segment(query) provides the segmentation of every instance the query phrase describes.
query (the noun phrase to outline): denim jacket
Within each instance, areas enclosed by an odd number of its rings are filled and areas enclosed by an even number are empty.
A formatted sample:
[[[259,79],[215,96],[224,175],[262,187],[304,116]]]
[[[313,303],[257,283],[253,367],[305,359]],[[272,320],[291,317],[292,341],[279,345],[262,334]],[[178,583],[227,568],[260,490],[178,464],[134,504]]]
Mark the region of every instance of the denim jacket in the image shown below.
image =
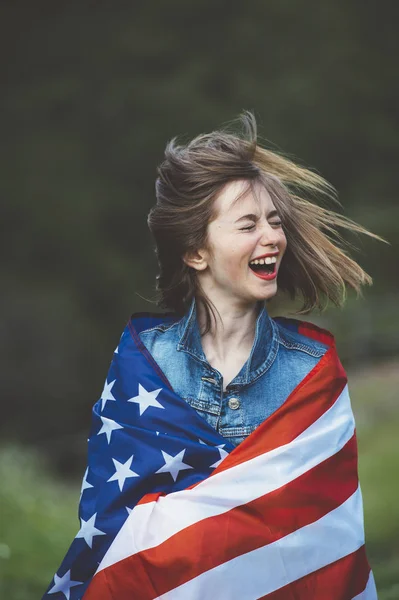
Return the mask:
[[[254,342],[249,357],[239,372],[223,391],[223,378],[220,372],[209,364],[203,351],[196,309],[195,297],[189,309],[182,318],[171,322],[170,318],[154,327],[140,331],[139,337],[166,376],[175,392],[188,403],[214,428],[234,445],[238,445],[249,435],[269,416],[284,403],[288,396],[317,363],[327,350],[327,346],[298,333],[288,320],[270,317],[264,304],[257,317]]]

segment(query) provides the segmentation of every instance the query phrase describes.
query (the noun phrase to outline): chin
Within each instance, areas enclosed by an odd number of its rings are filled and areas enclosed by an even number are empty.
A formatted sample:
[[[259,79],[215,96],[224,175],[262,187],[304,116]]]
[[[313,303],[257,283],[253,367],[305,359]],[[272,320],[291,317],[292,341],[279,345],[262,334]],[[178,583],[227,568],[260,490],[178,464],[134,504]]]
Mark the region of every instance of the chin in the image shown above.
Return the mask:
[[[277,293],[277,289],[278,289],[276,284],[272,284],[274,285],[270,285],[270,289],[264,290],[263,289],[263,293],[260,293],[256,295],[256,300],[259,301],[264,301],[272,299]]]

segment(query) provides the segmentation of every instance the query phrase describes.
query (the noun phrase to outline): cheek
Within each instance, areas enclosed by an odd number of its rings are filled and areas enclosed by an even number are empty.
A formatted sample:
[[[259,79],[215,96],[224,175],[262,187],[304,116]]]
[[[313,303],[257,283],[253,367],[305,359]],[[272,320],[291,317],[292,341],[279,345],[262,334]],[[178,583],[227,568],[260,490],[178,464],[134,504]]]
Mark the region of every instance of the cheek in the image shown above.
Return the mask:
[[[219,275],[223,280],[227,281],[231,284],[233,282],[242,280],[242,269],[244,264],[246,264],[246,258],[247,254],[243,248],[233,244],[231,244],[229,253],[224,253],[223,261],[219,263]],[[245,261],[242,257],[245,256]]]
[[[281,230],[281,235],[279,241],[280,250],[283,254],[284,253],[287,247],[287,239],[284,232],[282,231]]]

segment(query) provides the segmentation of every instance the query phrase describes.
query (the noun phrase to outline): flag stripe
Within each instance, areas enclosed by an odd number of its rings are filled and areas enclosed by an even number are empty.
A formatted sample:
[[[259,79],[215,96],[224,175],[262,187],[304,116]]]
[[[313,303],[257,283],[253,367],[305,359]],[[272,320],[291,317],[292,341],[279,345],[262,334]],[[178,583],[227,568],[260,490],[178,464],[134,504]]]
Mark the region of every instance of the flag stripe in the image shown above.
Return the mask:
[[[204,573],[184,584],[158,597],[158,600],[203,600],[255,600],[323,567],[355,551],[364,544],[362,505],[360,488],[351,497],[337,508],[315,522],[301,528],[275,542],[240,556]],[[267,567],[267,576],[264,575]]]
[[[256,457],[259,454],[291,442],[331,407],[342,392],[347,382],[346,375],[334,349],[330,349],[320,360],[288,397],[285,402],[227,456],[211,476]],[[141,499],[139,503],[143,504],[154,500],[154,494],[148,494]],[[185,489],[192,489],[202,482],[198,482]],[[261,437],[261,444],[258,442]]]
[[[370,570],[365,551],[364,543],[359,549],[354,552],[283,587],[263,597],[258,600],[296,600],[299,598],[303,598],[307,600],[357,600],[363,599],[363,595],[357,595],[355,599],[352,595],[364,590],[370,575]]]
[[[328,346],[335,346],[335,340],[333,335],[327,330],[321,328],[309,322],[300,322],[298,328],[298,333],[304,336],[317,341],[323,343]]]
[[[365,589],[355,597],[351,599],[353,600],[377,600],[377,593],[373,574],[370,569],[369,577]]]
[[[134,591],[140,591],[140,600],[151,600],[156,595],[162,594],[212,568],[239,555],[273,542],[297,529],[322,517],[348,499],[356,490],[358,485],[356,473],[357,465],[356,439],[354,434],[342,450],[287,485],[251,502],[216,517],[212,517],[195,524],[170,538],[160,545],[129,557],[102,572],[110,590],[117,590],[119,600],[128,600]],[[260,524],[252,534],[248,536],[253,520],[259,520]],[[183,559],[185,568],[179,568]]]
[[[239,505],[249,502],[286,484],[315,466],[342,448],[353,434],[354,428],[353,416],[346,387],[333,406],[292,443],[274,450],[207,479],[193,489],[176,492],[160,498],[157,502],[139,505],[134,508],[99,567],[99,571],[104,568],[137,552],[158,545],[176,533],[202,519],[223,513]],[[97,581],[95,576],[91,586]],[[258,438],[258,443],[262,442],[262,438]],[[253,473],[257,473],[257,477],[253,478]]]
[[[330,348],[321,358],[315,366],[287,398],[285,402],[262,423],[259,427],[228,455],[215,472],[220,472],[256,457],[259,452],[258,438],[262,438],[262,452],[273,449],[281,445],[291,442],[331,407],[343,390],[347,382],[345,373],[334,348]]]
[[[334,454],[343,447],[352,436],[354,431],[354,423],[347,386],[335,403],[335,404],[304,432],[290,444],[277,448],[258,457],[208,478],[192,489],[178,491],[159,498],[157,502],[137,505],[128,517],[100,565],[98,571],[134,553],[157,545],[184,528],[202,519],[223,513],[237,506],[247,503],[288,483]],[[262,438],[258,438],[258,443],[262,443]]]

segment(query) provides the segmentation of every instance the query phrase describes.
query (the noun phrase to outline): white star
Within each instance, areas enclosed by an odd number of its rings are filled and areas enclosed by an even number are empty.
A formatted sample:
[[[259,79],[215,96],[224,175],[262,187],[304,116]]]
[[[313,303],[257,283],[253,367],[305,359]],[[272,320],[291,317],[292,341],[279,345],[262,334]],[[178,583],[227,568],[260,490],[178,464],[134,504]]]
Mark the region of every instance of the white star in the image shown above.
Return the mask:
[[[157,389],[150,392],[145,389],[140,383],[139,386],[139,394],[136,396],[128,400],[128,402],[133,402],[139,404],[139,411],[140,417],[148,407],[155,407],[163,409],[165,408],[156,400],[157,396],[162,389],[162,388]]]
[[[133,455],[123,464],[113,458],[114,463],[116,471],[107,481],[118,481],[120,491],[122,491],[126,478],[135,477],[140,476],[130,469],[131,464],[133,459]]]
[[[116,354],[120,353],[118,351],[118,346],[117,346],[114,351],[114,353],[118,353]]]
[[[69,600],[70,596],[70,589],[75,586],[84,583],[79,581],[71,581],[70,576],[72,571],[68,570],[64,575],[65,576],[59,577],[56,573],[54,576],[54,585],[48,592],[48,594],[53,594],[59,592],[63,593],[66,599]]]
[[[176,481],[179,471],[188,469],[192,469],[193,467],[184,463],[183,460],[186,449],[184,449],[175,456],[172,456],[162,450],[162,454],[165,461],[165,465],[159,469],[156,473],[170,473],[174,481]]]
[[[220,445],[219,444],[218,448],[220,455],[220,459],[210,466],[210,468],[214,468],[218,467],[221,463],[226,457],[229,453],[222,449],[226,445],[224,444]]]
[[[130,515],[133,509],[127,506],[125,506],[125,508],[127,511],[129,515]]]
[[[200,439],[199,438],[199,443],[203,445],[209,445],[207,443]]]
[[[116,379],[114,380],[108,384],[106,379],[101,397],[102,403],[102,407],[101,412],[103,411],[107,400],[108,400],[116,401],[111,391],[111,389],[115,383]]]
[[[83,493],[86,489],[88,489],[94,487],[92,484],[88,483],[87,479],[88,473],[89,468],[87,466],[83,479],[80,494],[81,497]]]
[[[97,434],[98,435],[105,433],[107,438],[108,444],[110,443],[111,435],[112,435],[112,431],[119,429],[123,429],[123,427],[113,420],[105,417],[100,416],[101,421],[102,419],[103,424],[101,428]]]
[[[84,538],[89,547],[92,548],[93,537],[99,535],[107,535],[98,529],[94,526],[97,513],[94,513],[92,517],[87,521],[86,521],[81,518],[81,528],[77,534],[75,538]]]

